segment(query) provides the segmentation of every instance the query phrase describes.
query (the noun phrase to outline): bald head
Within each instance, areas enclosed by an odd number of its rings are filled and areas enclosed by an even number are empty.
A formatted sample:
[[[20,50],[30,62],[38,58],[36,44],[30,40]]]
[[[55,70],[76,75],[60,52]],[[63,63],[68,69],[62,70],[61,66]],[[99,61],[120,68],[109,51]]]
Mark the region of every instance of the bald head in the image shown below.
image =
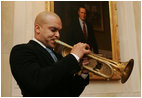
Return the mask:
[[[62,24],[61,20],[59,16],[52,12],[42,12],[38,14],[35,20],[34,27],[35,33],[34,37],[43,44],[47,47],[54,48],[55,46],[55,39],[59,39],[60,37],[60,33],[59,33],[62,28]]]
[[[47,23],[53,19],[55,18],[60,20],[61,21],[59,16],[56,14],[52,12],[48,12],[44,11],[44,12],[39,13],[36,18],[35,21],[34,25],[38,24],[38,25],[42,26],[42,25]]]

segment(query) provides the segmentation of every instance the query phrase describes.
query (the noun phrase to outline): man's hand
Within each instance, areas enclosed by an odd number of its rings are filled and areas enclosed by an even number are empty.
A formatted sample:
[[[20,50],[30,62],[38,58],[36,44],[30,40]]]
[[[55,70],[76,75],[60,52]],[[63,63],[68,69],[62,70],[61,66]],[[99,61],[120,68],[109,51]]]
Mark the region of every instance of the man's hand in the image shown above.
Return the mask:
[[[73,47],[71,51],[71,53],[72,53],[78,56],[80,60],[85,54],[86,54],[90,53],[90,49],[89,51],[90,47],[88,44],[87,44],[79,42],[80,43],[78,43],[75,45]]]

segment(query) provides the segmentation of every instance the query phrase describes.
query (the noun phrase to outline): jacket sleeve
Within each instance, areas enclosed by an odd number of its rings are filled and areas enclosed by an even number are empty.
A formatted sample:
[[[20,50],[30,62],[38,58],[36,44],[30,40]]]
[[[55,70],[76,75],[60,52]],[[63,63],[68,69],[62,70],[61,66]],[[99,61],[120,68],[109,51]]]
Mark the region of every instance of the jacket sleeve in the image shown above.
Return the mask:
[[[80,69],[80,67],[76,59],[70,54],[65,57],[58,62],[47,66],[48,67],[43,68],[39,65],[38,60],[36,56],[33,52],[33,51],[29,49],[26,45],[21,45],[19,46],[15,46],[12,50],[10,56],[10,60],[11,70],[13,75],[17,82],[20,86],[22,88],[26,89],[26,90],[31,92],[32,91],[35,93],[39,93],[43,91],[48,88],[49,89],[55,87],[56,87],[56,83],[58,85],[63,78],[68,76],[69,75],[74,74],[74,73],[79,71]]]
[[[89,74],[86,79],[83,79],[81,76],[77,75],[76,75],[73,80],[74,84],[73,82],[74,85],[72,85],[73,90],[72,90],[74,95],[72,96],[80,96],[81,92],[82,93],[86,86],[87,85],[89,84]]]

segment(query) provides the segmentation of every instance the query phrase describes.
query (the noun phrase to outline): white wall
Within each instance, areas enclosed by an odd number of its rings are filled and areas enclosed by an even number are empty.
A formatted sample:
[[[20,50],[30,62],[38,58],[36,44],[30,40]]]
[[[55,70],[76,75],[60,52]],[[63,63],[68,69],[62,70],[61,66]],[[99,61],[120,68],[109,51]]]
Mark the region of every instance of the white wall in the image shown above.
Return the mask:
[[[14,7],[14,32],[13,39],[14,37],[13,44],[13,45],[25,42],[27,42],[33,37],[34,33],[34,20],[37,14],[40,12],[45,10],[45,2],[40,2],[36,1],[35,3],[35,1],[33,2],[27,1],[29,2],[14,2],[15,6]]]
[[[10,71],[9,62],[9,55],[13,42],[12,44],[13,40],[13,26],[14,10],[14,3],[12,2],[1,2],[2,6],[1,7],[1,19],[2,17],[1,22],[2,27],[1,30],[1,85],[2,89],[1,92],[2,94],[0,95],[5,96],[11,96],[11,78],[12,76]]]
[[[34,32],[33,27],[34,29],[34,20],[37,14],[40,12],[45,10],[45,2],[43,1],[41,2],[37,1],[33,2],[27,1],[29,2],[19,1],[14,2],[4,1],[6,2],[2,2],[2,33],[1,31],[2,37],[2,74],[2,94],[0,94],[4,97],[15,96],[21,96],[20,91],[16,83],[11,74],[9,62],[9,56],[11,49],[15,44],[19,44],[22,43],[27,42],[31,39],[33,38]]]
[[[111,96],[140,96],[141,91],[140,90],[140,61],[139,56],[140,58],[140,51],[139,46],[140,48],[140,41],[137,39],[140,39],[140,30],[141,32],[139,25],[137,25],[137,23],[139,24],[141,12],[140,7],[140,3],[136,2],[117,2],[118,18],[119,33],[120,47],[120,51],[121,61],[126,61],[132,58],[136,61],[135,62],[134,69],[130,78],[127,83],[123,84],[120,83],[120,81],[91,81],[84,91],[81,96],[92,97],[102,96],[106,97]],[[19,91],[16,85],[15,87],[15,81],[12,77],[9,66],[8,61],[10,51],[12,46],[19,43],[28,42],[33,36],[33,25],[35,17],[38,13],[45,10],[45,3],[44,1],[40,2],[36,1],[37,2],[29,2],[31,1],[26,2],[22,1],[22,2],[15,1],[17,2],[8,2],[4,3],[9,5],[5,6],[2,5],[2,13],[4,13],[2,17],[2,47],[2,96],[21,96],[20,93],[20,89]],[[11,24],[11,27],[7,27],[5,26],[10,26],[8,25]],[[6,8],[8,7],[9,9]],[[135,8],[138,7],[140,8]]]
[[[141,11],[139,11],[141,8],[141,2],[139,1],[140,2],[135,2],[133,3],[134,7],[135,21],[136,35],[137,39],[137,43],[138,57],[139,63],[141,66]],[[141,67],[139,67],[139,70],[141,70]]]

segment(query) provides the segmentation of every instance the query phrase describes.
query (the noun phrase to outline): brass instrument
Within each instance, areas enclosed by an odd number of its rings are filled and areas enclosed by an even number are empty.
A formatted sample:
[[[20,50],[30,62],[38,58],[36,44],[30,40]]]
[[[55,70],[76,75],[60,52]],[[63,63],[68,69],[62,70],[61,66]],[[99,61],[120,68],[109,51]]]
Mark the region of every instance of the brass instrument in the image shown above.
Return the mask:
[[[135,60],[131,59],[127,62],[118,62],[105,58],[93,53],[94,52],[89,53],[88,55],[84,55],[90,58],[89,62],[92,62],[88,65],[83,65],[82,67],[90,71],[91,72],[95,73],[94,74],[105,78],[108,79],[112,78],[113,74],[114,76],[114,71],[117,72],[117,76],[118,74],[121,78],[121,83],[125,83],[128,79],[132,71],[134,63],[134,61]],[[55,40],[56,43],[60,45],[64,46],[61,50],[63,56],[65,56],[70,53],[70,52],[72,48],[72,46],[65,43],[59,40]],[[100,62],[99,63],[99,64],[96,63]]]

